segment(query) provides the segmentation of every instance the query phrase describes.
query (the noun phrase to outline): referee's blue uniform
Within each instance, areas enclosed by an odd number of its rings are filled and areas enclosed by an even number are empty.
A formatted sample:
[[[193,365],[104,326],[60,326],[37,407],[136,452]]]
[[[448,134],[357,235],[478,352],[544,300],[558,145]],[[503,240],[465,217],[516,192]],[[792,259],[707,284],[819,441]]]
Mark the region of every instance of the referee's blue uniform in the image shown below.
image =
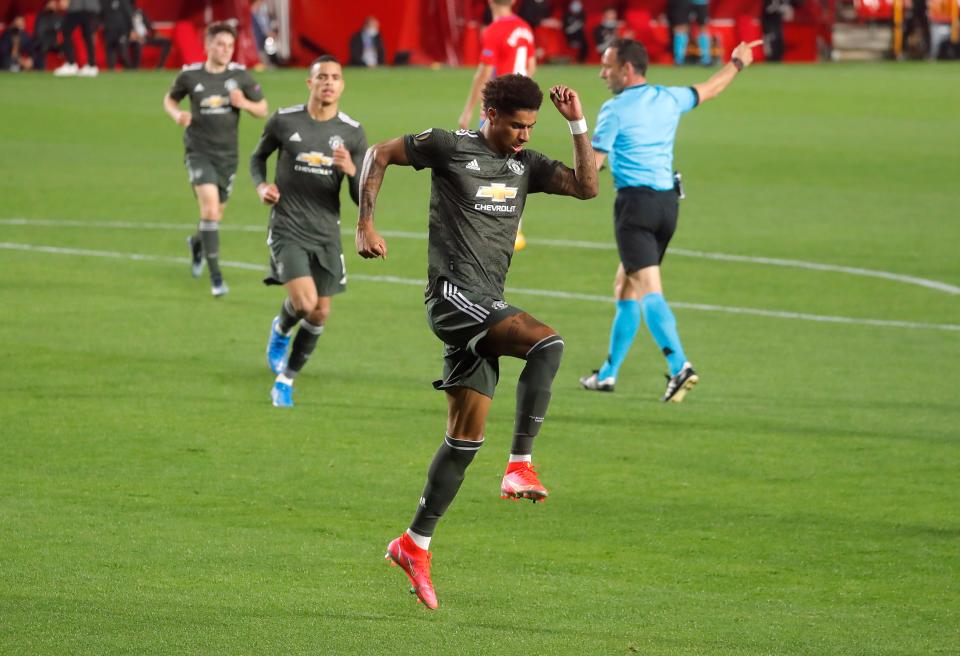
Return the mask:
[[[622,265],[627,274],[660,264],[676,227],[678,211],[678,195],[674,187],[673,158],[675,135],[681,116],[698,105],[699,94],[693,87],[669,87],[641,84],[625,89],[602,105],[592,141],[593,149],[608,155],[617,193],[614,209],[615,235]],[[696,375],[686,360],[674,316],[661,292],[651,292],[638,299],[619,299],[612,327],[607,360],[593,378],[581,379],[581,384],[591,389],[611,390],[638,328],[642,316],[668,363],[671,377],[684,376],[677,385]],[[669,385],[664,400],[673,399]]]
[[[616,188],[643,186],[658,190],[673,189],[673,152],[675,136],[681,115],[696,107],[699,99],[696,91],[691,87],[667,87],[642,84],[627,88],[603,104],[600,111],[592,142],[593,149],[608,154]]]
[[[622,263],[628,273],[648,266],[659,265],[676,226],[677,214],[677,198],[674,189],[673,154],[676,131],[682,114],[697,106],[699,98],[693,87],[667,87],[642,84],[627,88],[602,105],[592,141],[592,148],[608,156],[618,194],[615,209],[615,230]]]

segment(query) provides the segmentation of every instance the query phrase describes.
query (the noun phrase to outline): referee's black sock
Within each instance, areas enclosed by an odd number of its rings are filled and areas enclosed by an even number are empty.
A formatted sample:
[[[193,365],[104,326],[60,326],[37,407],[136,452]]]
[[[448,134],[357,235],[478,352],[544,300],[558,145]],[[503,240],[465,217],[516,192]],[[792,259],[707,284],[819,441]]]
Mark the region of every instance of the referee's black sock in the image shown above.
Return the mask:
[[[211,280],[214,286],[219,286],[222,282],[222,275],[219,266],[219,222],[209,220],[201,219],[199,225],[199,233]]]
[[[526,364],[519,378],[516,393],[516,409],[514,435],[510,455],[531,455],[534,439],[539,431],[545,416],[551,396],[551,386],[560,364],[565,344],[559,335],[552,335],[535,344],[526,355]]]
[[[429,469],[427,482],[423,491],[418,509],[409,528],[420,536],[431,537],[440,518],[445,512],[455,497],[464,479],[466,470],[483,444],[483,440],[478,441],[460,440],[445,435],[445,440],[436,453]]]

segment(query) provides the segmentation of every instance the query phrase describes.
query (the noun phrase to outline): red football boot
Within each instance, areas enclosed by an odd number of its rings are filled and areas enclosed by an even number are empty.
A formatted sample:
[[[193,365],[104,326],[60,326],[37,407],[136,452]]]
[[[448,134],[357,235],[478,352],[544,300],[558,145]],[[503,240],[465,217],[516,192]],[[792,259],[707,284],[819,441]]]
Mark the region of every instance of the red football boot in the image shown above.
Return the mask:
[[[549,493],[539,480],[535,469],[530,462],[510,462],[501,483],[501,498],[519,499],[524,498],[529,499],[535,503],[545,501]]]
[[[402,568],[410,580],[413,586],[412,591],[428,609],[436,609],[438,605],[436,594],[430,576],[430,565],[432,553],[417,546],[409,535],[405,532],[400,537],[393,540],[388,545],[385,557]]]

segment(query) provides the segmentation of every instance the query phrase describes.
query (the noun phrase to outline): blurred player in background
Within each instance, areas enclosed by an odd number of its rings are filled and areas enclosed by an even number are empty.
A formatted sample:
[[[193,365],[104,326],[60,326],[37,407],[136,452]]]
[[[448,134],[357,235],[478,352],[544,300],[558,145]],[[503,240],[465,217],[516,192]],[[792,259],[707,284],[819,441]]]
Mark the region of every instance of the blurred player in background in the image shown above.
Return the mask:
[[[580,378],[580,385],[586,390],[613,392],[619,370],[628,352],[643,317],[652,336],[666,358],[669,370],[666,390],[661,400],[665,402],[680,402],[699,380],[682,347],[674,316],[663,295],[660,266],[678,222],[678,200],[684,194],[673,169],[673,151],[676,132],[681,115],[718,96],[743,69],[753,63],[752,48],[763,44],[762,40],[739,44],[733,51],[731,61],[703,83],[687,87],[667,87],[649,84],[645,76],[649,60],[648,54],[642,43],[629,39],[620,39],[604,52],[600,74],[614,97],[602,105],[592,143],[598,169],[609,155],[617,195],[614,208],[614,229],[620,260],[615,279],[616,312],[611,330],[607,359],[599,370]]]
[[[530,138],[543,97],[538,85],[524,75],[505,75],[489,81],[482,92],[487,119],[480,131],[434,129],[376,144],[367,154],[362,171],[360,213],[357,230],[357,250],[363,258],[386,257],[387,246],[374,227],[374,209],[386,167],[395,165],[431,168],[431,189],[426,306],[428,324],[445,346],[443,377],[433,385],[446,393],[448,404],[447,432],[430,466],[426,485],[409,529],[388,545],[387,556],[406,571],[420,600],[431,609],[438,605],[430,576],[430,541],[437,523],[458,492],[469,464],[483,444],[486,419],[499,377],[499,358],[506,355],[526,361],[517,385],[515,426],[508,464],[501,483],[501,497],[543,500],[548,496],[532,465],[532,448],[547,411],[553,382],[565,345],[555,330],[502,299],[516,231],[528,194],[542,192],[587,199],[597,195],[597,174],[578,95],[564,85],[551,88],[551,100],[569,122],[575,149],[575,169],[524,147]]]
[[[330,312],[332,296],[345,291],[347,278],[340,236],[340,190],[342,181],[347,177],[351,198],[358,203],[358,170],[368,145],[361,124],[339,110],[339,101],[344,89],[342,67],[334,57],[325,55],[312,62],[307,83],[309,94],[308,103],[281,109],[269,119],[250,161],[250,170],[260,201],[271,206],[267,245],[270,250],[270,274],[264,283],[286,286],[287,296],[272,323],[267,348],[267,364],[277,376],[271,391],[272,404],[277,407],[293,407],[292,388],[294,380],[314,350]],[[267,158],[278,150],[274,183],[267,183]],[[287,351],[296,325],[300,326],[287,357]]]
[[[467,129],[471,122],[474,109],[480,100],[481,92],[487,82],[495,76],[511,74],[518,74],[532,77],[536,69],[536,58],[533,33],[529,24],[512,12],[513,0],[489,0],[493,21],[483,32],[480,62],[473,78],[465,106],[458,120],[458,124],[461,129]],[[515,241],[515,250],[522,250],[526,244],[521,225],[518,229]],[[482,123],[484,116],[484,107],[480,108],[480,118]]]
[[[221,297],[229,291],[219,268],[219,225],[231,192],[238,161],[237,147],[239,118],[241,109],[258,118],[265,118],[269,110],[260,87],[242,65],[231,62],[236,41],[236,30],[227,23],[213,23],[207,29],[205,42],[207,57],[206,62],[185,66],[162,101],[164,109],[174,122],[184,128],[185,164],[200,210],[199,231],[188,239],[191,255],[191,271],[194,277],[200,277],[205,256],[211,281],[211,291],[214,297]],[[190,100],[191,111],[182,111],[179,106],[182,99],[188,96]]]
[[[697,42],[700,55],[699,64],[708,65],[712,63],[710,35],[708,29],[708,0],[668,0],[668,19],[670,23],[673,35],[673,50],[675,65],[682,65],[686,62],[687,50],[690,37],[690,23],[692,18],[698,27],[698,37]]]

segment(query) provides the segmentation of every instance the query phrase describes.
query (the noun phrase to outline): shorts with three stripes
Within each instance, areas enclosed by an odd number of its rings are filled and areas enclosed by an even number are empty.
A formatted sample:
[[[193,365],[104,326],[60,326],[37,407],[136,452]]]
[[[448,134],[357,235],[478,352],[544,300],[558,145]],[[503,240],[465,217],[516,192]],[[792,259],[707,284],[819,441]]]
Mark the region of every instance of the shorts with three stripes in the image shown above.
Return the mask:
[[[433,287],[435,291],[426,301],[426,312],[428,324],[434,333],[444,344],[444,363],[442,379],[433,383],[435,389],[442,390],[457,387],[466,387],[492,398],[499,378],[498,359],[481,356],[476,351],[477,344],[485,337],[491,326],[524,311],[501,300],[465,290],[444,279],[439,279]]]

